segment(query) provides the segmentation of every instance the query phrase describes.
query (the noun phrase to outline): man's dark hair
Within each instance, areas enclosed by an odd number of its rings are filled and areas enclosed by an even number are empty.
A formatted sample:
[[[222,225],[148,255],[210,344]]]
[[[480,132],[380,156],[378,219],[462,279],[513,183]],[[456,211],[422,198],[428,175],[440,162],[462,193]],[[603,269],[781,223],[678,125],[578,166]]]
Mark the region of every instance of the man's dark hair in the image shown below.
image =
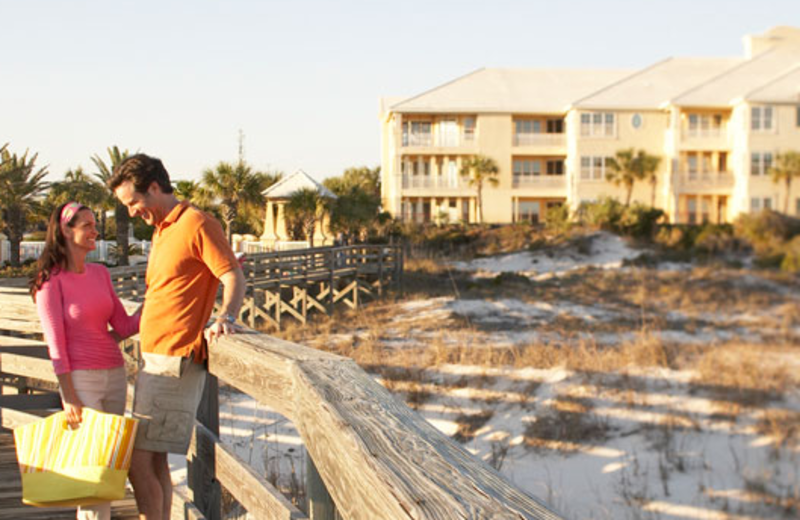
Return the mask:
[[[170,182],[169,176],[160,159],[149,156],[145,154],[137,154],[123,160],[114,170],[112,176],[107,182],[109,189],[113,191],[123,183],[127,181],[131,181],[136,192],[142,193],[146,193],[152,182],[156,182],[164,193],[173,193],[173,188]]]

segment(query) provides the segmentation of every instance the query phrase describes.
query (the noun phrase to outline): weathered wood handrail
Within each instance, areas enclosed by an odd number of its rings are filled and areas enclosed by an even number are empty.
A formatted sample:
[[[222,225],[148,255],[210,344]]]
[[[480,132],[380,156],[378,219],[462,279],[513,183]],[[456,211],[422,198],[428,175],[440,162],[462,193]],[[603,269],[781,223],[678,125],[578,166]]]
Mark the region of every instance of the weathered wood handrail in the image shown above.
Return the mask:
[[[341,517],[348,520],[488,518],[509,519],[560,519],[543,503],[529,495],[439,431],[387,391],[351,360],[245,329],[241,333],[218,340],[210,349],[209,368],[211,375],[245,393],[293,421]],[[220,484],[256,518],[279,519],[301,519],[307,517],[289,502],[262,476],[257,474],[219,440],[218,432],[197,424],[190,456],[190,463],[211,476],[210,484],[193,477],[194,503],[177,494],[175,500],[183,518],[202,518],[200,510],[211,520],[219,516],[219,506],[208,500]],[[50,362],[42,358],[40,341],[0,335],[0,372],[43,382],[54,380]],[[0,289],[0,330],[32,334],[40,329],[30,298],[19,290]],[[2,400],[2,425],[15,426],[35,417],[8,408],[28,395]],[[53,404],[53,397],[30,396],[27,407]],[[219,413],[212,390],[212,412]]]

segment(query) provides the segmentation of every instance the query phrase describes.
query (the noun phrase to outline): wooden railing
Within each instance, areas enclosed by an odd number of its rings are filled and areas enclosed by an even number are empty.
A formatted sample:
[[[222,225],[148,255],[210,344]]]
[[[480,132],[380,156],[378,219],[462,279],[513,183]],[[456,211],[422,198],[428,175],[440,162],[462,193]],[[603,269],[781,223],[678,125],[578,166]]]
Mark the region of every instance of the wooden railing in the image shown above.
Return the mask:
[[[355,246],[328,247],[250,254],[245,257],[242,268],[248,285],[239,319],[254,329],[266,323],[280,328],[284,317],[288,316],[305,324],[311,311],[329,315],[337,304],[357,308],[362,298],[376,298],[382,296],[387,288],[399,288],[402,282],[403,252],[399,245],[353,245]],[[111,270],[112,281],[120,297],[138,301],[144,297],[146,266],[115,268]]]
[[[220,339],[210,349],[208,380],[188,458],[190,497],[176,493],[172,518],[220,518],[220,500],[223,488],[250,513],[250,518],[267,519],[335,518],[372,520],[383,519],[556,519],[560,517],[457,444],[399,401],[351,360],[241,328],[240,333]],[[290,419],[303,439],[309,458],[307,485],[309,514],[303,513],[219,439],[218,380],[232,386]],[[3,427],[13,427],[37,417],[21,410],[59,407],[58,395],[52,392],[55,379],[45,346],[38,337],[40,332],[34,308],[24,290],[0,288],[0,335],[0,370],[7,387],[14,385],[23,393],[0,396],[0,411]]]

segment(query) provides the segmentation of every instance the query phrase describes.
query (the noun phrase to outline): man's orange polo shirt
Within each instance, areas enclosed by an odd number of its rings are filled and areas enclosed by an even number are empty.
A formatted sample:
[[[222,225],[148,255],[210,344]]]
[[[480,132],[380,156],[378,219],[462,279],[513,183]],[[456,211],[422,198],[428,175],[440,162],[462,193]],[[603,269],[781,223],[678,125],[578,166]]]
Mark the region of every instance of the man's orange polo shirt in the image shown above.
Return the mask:
[[[149,257],[146,278],[147,289],[140,327],[140,344],[143,352],[185,357],[192,353],[197,362],[207,359],[207,351],[203,331],[212,313],[220,276],[238,267],[238,263],[233,252],[227,242],[221,226],[216,220],[186,202],[180,202],[156,227],[153,236],[153,247]]]

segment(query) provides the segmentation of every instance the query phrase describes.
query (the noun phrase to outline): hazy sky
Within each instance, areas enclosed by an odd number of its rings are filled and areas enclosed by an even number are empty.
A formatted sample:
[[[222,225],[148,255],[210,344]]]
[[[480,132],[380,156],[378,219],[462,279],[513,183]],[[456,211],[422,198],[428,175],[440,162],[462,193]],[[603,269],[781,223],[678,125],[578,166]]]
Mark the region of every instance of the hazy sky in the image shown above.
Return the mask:
[[[237,157],[239,129],[245,133],[245,158],[259,169],[279,169],[289,173],[300,167],[317,179],[340,174],[347,166],[380,165],[379,97],[416,94],[481,67],[639,68],[670,56],[741,56],[743,35],[779,25],[800,26],[800,0],[649,0],[577,1],[445,0],[229,1],[0,0],[0,144],[10,141],[13,151],[39,151],[40,163],[49,165],[52,179],[79,165],[93,172],[90,157],[112,145],[160,156],[174,178],[197,178],[203,169]]]

